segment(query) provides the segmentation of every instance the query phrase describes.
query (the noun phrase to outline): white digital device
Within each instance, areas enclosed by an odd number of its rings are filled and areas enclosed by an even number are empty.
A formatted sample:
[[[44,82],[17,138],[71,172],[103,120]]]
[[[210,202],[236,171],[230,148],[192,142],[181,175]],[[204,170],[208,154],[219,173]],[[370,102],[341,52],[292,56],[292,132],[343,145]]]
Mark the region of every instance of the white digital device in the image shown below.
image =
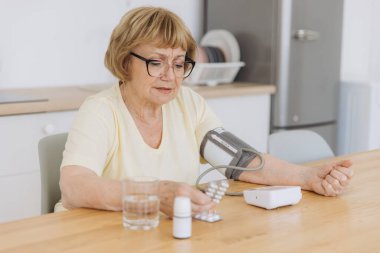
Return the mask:
[[[301,188],[298,186],[267,186],[269,187],[264,187],[246,190],[243,191],[244,198],[245,202],[249,204],[267,209],[272,209],[284,206],[293,205],[297,204],[302,198]]]

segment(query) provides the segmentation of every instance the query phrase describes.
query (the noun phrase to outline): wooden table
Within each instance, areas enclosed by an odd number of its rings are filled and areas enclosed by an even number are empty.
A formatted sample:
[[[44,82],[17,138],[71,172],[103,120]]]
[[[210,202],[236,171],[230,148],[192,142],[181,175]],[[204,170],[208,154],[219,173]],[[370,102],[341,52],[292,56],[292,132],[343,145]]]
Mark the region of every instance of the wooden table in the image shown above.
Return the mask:
[[[308,192],[303,192],[303,198],[300,203],[294,206],[284,207],[273,210],[266,210],[246,204],[242,197],[225,197],[218,208],[225,220],[215,223],[207,223],[193,220],[193,235],[190,239],[182,240],[173,239],[171,234],[172,230],[172,221],[162,215],[159,227],[150,231],[130,231],[123,229],[121,222],[121,213],[81,209],[48,215],[7,223],[0,225],[0,252],[135,252],[242,252],[365,252],[379,252],[380,248],[380,150],[347,156],[354,160],[355,177],[345,193],[339,197],[324,197]],[[241,183],[234,183],[233,189],[251,187],[252,185]]]

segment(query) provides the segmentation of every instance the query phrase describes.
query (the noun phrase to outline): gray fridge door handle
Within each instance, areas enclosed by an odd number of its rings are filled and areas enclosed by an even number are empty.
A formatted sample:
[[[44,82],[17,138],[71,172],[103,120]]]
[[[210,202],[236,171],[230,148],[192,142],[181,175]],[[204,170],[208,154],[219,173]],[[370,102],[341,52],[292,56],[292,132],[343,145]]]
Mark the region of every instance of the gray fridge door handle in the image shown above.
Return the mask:
[[[299,30],[297,30],[294,34],[294,38],[298,40],[305,41],[317,40],[319,37],[319,33],[316,31],[301,29]]]

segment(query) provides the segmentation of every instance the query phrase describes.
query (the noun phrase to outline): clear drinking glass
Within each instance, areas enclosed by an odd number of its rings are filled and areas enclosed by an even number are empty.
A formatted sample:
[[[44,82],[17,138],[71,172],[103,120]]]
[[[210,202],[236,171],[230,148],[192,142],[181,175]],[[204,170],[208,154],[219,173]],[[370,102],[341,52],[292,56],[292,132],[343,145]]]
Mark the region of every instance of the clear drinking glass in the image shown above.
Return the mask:
[[[134,230],[148,230],[158,226],[159,222],[159,180],[154,177],[134,177],[132,178],[128,178],[122,181],[122,193],[123,215],[123,227]]]

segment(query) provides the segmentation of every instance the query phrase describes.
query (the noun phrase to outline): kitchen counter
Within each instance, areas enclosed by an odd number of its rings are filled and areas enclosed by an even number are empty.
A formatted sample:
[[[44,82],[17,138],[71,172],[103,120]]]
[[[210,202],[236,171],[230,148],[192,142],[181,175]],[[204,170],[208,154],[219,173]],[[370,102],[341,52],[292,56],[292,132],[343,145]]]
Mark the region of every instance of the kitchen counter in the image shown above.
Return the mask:
[[[88,85],[84,86],[58,87],[19,89],[0,89],[0,94],[12,94],[13,97],[17,96],[21,97],[30,98],[23,101],[21,98],[13,102],[8,100],[2,104],[0,100],[0,116],[1,116],[36,113],[62,111],[77,110],[85,99],[87,97],[98,92],[104,88],[112,87],[110,85],[106,86],[92,85]],[[213,87],[207,86],[188,86],[205,98],[211,98],[254,95],[267,94],[275,94],[275,86],[273,85],[250,83],[232,83],[230,84],[222,84]]]

